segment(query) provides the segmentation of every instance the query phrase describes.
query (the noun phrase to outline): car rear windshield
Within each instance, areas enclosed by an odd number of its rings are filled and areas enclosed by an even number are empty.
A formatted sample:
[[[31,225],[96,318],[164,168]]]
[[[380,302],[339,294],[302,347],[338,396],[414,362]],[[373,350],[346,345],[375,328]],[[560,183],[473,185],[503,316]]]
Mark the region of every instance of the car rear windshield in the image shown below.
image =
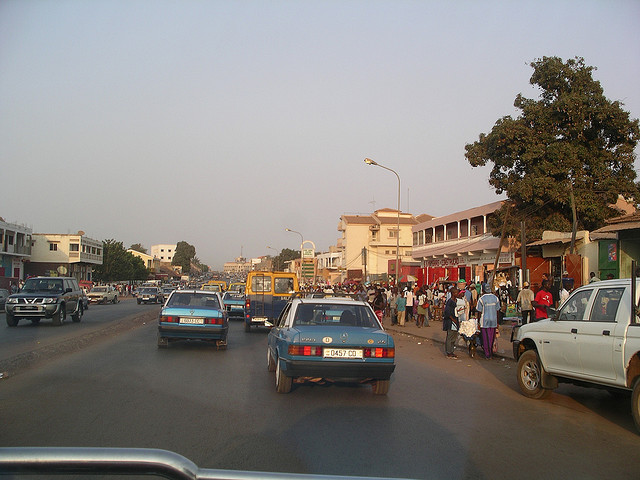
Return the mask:
[[[100,292],[100,293],[108,291],[106,287],[94,287],[92,290],[92,292]]]
[[[158,292],[159,291],[155,288],[144,288],[140,290],[141,295],[142,294],[157,294]]]
[[[44,292],[47,293],[62,293],[63,289],[63,284],[62,280],[56,279],[57,280],[47,279],[27,279],[23,288],[22,291],[26,293]]]
[[[297,307],[293,323],[294,326],[312,325],[317,326],[340,326],[353,327],[380,328],[377,319],[371,310],[367,307],[362,305],[334,304],[325,304],[317,303],[309,304],[301,303]]]
[[[211,295],[203,293],[183,292],[179,293],[174,293],[170,298],[166,306],[175,307],[187,307],[185,306],[194,307],[207,308],[220,309],[220,304],[217,295]]]

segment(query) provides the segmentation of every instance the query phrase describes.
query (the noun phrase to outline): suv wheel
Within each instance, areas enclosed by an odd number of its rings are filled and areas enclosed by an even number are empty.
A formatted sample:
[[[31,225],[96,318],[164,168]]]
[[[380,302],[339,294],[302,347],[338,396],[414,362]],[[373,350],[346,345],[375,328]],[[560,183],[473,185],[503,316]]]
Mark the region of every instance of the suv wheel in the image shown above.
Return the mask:
[[[83,315],[83,306],[81,302],[79,302],[78,305],[76,312],[76,313],[71,316],[74,323],[75,322],[80,322]]]
[[[13,327],[17,326],[19,319],[17,319],[14,315],[9,313],[10,312],[6,312],[6,322],[9,327]]]
[[[59,309],[57,313],[52,317],[54,325],[58,326],[62,325],[62,324],[66,318],[66,308],[64,304],[61,304]]]

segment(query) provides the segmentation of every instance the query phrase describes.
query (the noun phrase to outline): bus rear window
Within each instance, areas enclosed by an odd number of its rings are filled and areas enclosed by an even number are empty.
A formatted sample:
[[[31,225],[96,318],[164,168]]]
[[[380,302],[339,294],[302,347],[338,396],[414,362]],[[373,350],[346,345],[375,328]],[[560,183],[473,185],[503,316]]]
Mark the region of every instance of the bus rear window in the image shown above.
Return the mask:
[[[274,294],[286,294],[290,293],[294,291],[294,284],[292,278],[274,278],[275,285]]]
[[[271,292],[271,277],[265,276],[254,276],[251,281],[251,290],[256,293],[263,292]]]

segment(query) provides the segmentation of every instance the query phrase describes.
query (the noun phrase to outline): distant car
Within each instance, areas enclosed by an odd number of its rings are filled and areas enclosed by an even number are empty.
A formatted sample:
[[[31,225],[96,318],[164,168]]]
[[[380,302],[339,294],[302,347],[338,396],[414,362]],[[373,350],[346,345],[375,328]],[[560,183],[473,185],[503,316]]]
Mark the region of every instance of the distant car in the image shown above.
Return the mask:
[[[269,371],[275,371],[276,392],[287,393],[291,391],[293,383],[324,382],[371,383],[374,394],[383,395],[388,392],[391,375],[395,368],[395,349],[393,337],[385,331],[370,306],[365,302],[344,298],[293,298],[288,302],[268,336],[267,367]]]
[[[92,303],[101,303],[99,304],[114,303],[112,304],[118,303],[118,291],[111,286],[94,286],[88,294],[89,301]]]
[[[145,303],[143,304],[152,303],[164,303],[164,297],[159,287],[143,287],[137,290],[137,304]]]
[[[176,288],[172,286],[163,286],[162,289],[163,298],[167,299]]]
[[[0,310],[4,310],[5,308],[5,302],[9,295],[9,291],[6,289],[0,289]]]
[[[8,326],[15,327],[21,318],[29,319],[33,323],[39,323],[42,318],[51,318],[55,326],[61,325],[69,314],[74,322],[80,322],[84,311],[82,300],[82,291],[74,277],[32,277],[27,279],[22,289],[18,293],[10,295],[6,300],[5,309],[6,322]]]
[[[224,308],[229,319],[233,319],[240,320],[244,321],[245,313],[245,297],[244,292],[239,292],[230,290],[225,292],[222,298]]]
[[[88,296],[87,291],[84,287],[81,287],[82,295],[82,299],[83,309],[86,311],[89,307],[89,300]]]
[[[218,293],[198,290],[178,290],[172,293],[160,312],[158,331],[158,347],[167,347],[170,342],[181,340],[201,340],[215,342],[217,348],[227,348],[228,320],[223,307],[222,300]]]

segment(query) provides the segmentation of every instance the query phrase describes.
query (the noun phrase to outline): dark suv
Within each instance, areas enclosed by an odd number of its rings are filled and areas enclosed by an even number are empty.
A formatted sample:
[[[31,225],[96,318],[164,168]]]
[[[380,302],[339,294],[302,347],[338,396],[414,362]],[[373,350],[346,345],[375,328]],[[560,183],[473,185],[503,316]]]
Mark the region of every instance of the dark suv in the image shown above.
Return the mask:
[[[82,292],[76,279],[69,277],[34,277],[27,279],[20,292],[9,296],[5,304],[7,326],[15,327],[21,318],[28,319],[37,324],[43,318],[52,318],[54,325],[61,325],[69,314],[74,322],[79,322],[83,314]]]

